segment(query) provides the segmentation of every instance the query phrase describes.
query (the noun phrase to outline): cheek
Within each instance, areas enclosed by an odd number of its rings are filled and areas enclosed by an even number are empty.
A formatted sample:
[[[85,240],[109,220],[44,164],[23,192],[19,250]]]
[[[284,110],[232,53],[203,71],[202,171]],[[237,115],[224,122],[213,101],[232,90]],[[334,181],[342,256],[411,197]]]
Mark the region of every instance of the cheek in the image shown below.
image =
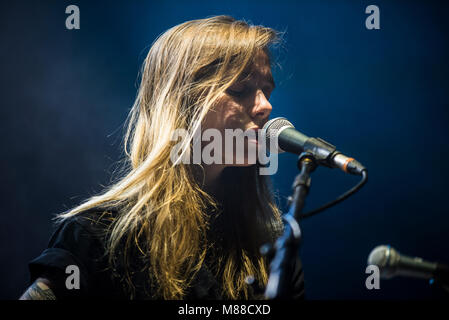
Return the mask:
[[[217,105],[210,110],[209,110],[202,122],[202,129],[205,130],[205,129],[214,128],[219,129],[223,126],[222,121],[222,109],[220,105]]]
[[[202,127],[205,129],[210,128],[214,128],[224,132],[224,129],[235,129],[245,127],[241,125],[244,123],[244,108],[240,104],[233,100],[228,97],[222,97],[212,110],[210,110],[204,119]]]
[[[239,103],[229,98],[222,106],[221,112],[221,116],[223,121],[223,128],[232,129],[245,129],[245,123],[247,122],[247,118],[244,107]]]

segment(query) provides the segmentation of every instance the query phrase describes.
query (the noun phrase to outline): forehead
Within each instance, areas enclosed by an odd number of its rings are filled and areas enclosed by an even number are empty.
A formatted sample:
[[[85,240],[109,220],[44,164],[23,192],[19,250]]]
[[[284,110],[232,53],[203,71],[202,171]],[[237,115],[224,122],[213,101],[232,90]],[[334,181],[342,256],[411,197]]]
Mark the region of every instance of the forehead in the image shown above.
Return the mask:
[[[268,55],[264,51],[260,50],[254,58],[252,63],[247,70],[244,71],[241,77],[242,80],[249,80],[264,81],[269,83],[274,86],[274,81],[272,76],[270,60]]]
[[[251,68],[252,69],[258,70],[262,72],[267,72],[271,73],[271,69],[269,56],[268,55],[265,51],[261,50],[259,50],[255,56],[252,63]]]

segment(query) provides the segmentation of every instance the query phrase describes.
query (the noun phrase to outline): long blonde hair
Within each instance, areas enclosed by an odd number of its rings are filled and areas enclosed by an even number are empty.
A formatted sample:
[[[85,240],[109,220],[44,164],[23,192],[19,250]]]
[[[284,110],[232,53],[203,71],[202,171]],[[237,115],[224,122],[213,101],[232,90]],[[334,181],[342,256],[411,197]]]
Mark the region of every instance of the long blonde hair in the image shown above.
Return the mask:
[[[63,220],[92,208],[120,208],[119,214],[113,219],[106,245],[111,265],[121,254],[124,261],[128,261],[130,248],[134,248],[147,263],[148,280],[155,283],[153,297],[168,299],[182,299],[199,269],[206,262],[209,252],[214,258],[211,268],[219,279],[224,297],[231,299],[250,298],[249,290],[244,280],[252,274],[261,286],[267,283],[267,263],[258,251],[258,246],[272,237],[280,223],[279,212],[274,202],[265,176],[258,175],[258,166],[225,169],[222,184],[226,198],[220,204],[202,189],[195,166],[181,163],[174,165],[170,159],[170,154],[175,142],[170,140],[175,129],[183,128],[191,132],[183,147],[184,151],[191,147],[193,133],[223,93],[251,64],[254,57],[259,50],[267,50],[279,35],[270,28],[251,25],[228,16],[216,16],[210,18],[188,21],[166,31],[154,42],[143,64],[141,82],[137,97],[127,120],[128,125],[124,145],[128,168],[118,181],[99,194],[88,199],[82,204],[59,216]],[[207,212],[216,207],[222,237],[213,241],[208,236],[211,225],[211,215]],[[132,293],[134,287],[130,275],[133,270],[126,264],[125,277]],[[125,246],[123,251],[118,250],[121,243]]]

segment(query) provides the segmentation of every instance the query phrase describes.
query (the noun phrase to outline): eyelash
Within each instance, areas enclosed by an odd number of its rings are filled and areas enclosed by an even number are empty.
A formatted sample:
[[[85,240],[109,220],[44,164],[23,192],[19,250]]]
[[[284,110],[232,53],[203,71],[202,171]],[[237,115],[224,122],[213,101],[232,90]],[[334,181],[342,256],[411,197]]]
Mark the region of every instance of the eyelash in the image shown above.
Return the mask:
[[[247,89],[245,88],[239,91],[229,89],[227,90],[229,94],[236,97],[240,97],[244,96],[247,91]]]
[[[237,90],[227,89],[227,93],[231,95],[232,96],[240,98],[245,96],[245,95],[249,93],[249,88],[245,87],[241,90]],[[269,100],[271,93],[267,93],[265,90],[264,93]]]

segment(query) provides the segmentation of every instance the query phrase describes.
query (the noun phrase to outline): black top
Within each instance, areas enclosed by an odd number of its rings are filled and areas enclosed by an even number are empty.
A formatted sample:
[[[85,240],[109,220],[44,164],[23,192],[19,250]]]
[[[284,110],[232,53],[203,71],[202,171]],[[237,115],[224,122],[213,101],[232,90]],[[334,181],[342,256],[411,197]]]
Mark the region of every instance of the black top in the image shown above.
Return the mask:
[[[57,299],[95,298],[112,299],[130,299],[130,295],[121,281],[109,266],[108,259],[105,254],[104,237],[104,229],[106,219],[98,219],[103,211],[92,209],[64,220],[53,234],[46,249],[36,258],[29,263],[29,267],[32,283],[39,277],[45,277],[53,284],[52,288]],[[186,300],[195,299],[222,299],[220,286],[212,273],[204,263],[192,283],[185,297]],[[299,258],[295,262],[294,271],[292,275],[293,287],[293,299],[304,299],[304,284],[301,263]],[[79,267],[79,288],[67,289],[66,281],[73,284],[73,277],[67,280],[69,276],[74,275],[73,269],[67,269],[71,264]],[[134,299],[153,299],[147,287],[136,285]],[[133,283],[139,284],[148,283],[148,272],[137,272],[133,273]],[[142,270],[138,268],[134,270]]]

